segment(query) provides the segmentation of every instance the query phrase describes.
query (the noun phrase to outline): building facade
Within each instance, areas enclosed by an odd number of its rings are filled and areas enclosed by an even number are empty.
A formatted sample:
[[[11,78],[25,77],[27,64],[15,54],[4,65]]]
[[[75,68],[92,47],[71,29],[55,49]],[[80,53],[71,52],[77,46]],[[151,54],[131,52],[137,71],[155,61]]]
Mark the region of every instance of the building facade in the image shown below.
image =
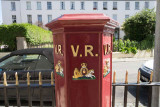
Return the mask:
[[[90,0],[86,1],[82,0],[72,0],[68,1],[60,0],[2,0],[2,14],[3,24],[20,23],[29,23],[38,25],[42,26],[54,19],[64,14],[83,13],[103,13],[116,20],[122,25],[126,18],[128,18],[133,15],[142,10],[147,8],[151,9],[156,8],[156,0],[105,0],[101,1],[97,0]],[[124,32],[120,32],[120,38],[124,37]]]

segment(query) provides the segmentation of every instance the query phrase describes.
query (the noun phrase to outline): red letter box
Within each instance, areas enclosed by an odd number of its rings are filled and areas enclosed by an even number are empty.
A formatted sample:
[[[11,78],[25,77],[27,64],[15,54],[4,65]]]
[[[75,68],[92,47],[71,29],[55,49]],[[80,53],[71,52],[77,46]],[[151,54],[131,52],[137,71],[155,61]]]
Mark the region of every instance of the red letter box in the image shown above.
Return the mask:
[[[49,23],[46,26],[51,29],[53,33],[54,53],[54,62],[55,72],[54,70],[55,78],[56,102],[56,107],[111,107],[111,96],[112,74],[112,39],[114,31],[114,28],[118,26],[118,23],[107,16],[103,14],[65,14]]]

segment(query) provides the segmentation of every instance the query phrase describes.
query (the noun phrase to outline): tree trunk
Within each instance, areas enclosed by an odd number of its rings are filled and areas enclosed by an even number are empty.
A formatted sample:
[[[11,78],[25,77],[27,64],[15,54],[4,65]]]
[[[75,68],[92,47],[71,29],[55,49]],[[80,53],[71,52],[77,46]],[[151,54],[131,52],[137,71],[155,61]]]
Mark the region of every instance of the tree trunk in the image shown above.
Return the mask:
[[[155,42],[154,57],[154,65],[153,80],[155,82],[159,82],[160,80],[160,0],[157,0],[157,4],[156,19],[156,29],[155,38]],[[160,88],[158,87],[153,87],[152,96],[152,107],[159,107],[160,103],[159,105],[160,101],[159,102],[160,98],[159,100],[160,96],[159,98],[160,91]]]

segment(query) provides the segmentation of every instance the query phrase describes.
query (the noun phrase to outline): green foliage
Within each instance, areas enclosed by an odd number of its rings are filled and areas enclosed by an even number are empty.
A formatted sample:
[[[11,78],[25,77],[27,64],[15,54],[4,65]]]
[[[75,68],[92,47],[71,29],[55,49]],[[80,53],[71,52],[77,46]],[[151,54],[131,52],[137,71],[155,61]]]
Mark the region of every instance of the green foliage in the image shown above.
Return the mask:
[[[118,46],[120,50],[121,49],[124,47],[124,43],[123,40],[120,39],[119,42]]]
[[[138,43],[140,44],[138,47],[138,49],[142,50],[146,50],[151,49],[154,47],[154,36],[150,35],[146,38],[146,39]]]
[[[139,46],[138,42],[134,41],[131,41],[131,45],[130,43],[131,47],[138,47]]]
[[[135,47],[131,47],[131,52],[134,54],[138,53],[137,52],[137,48]]]
[[[113,42],[113,45],[114,51],[118,51],[128,54],[128,53],[132,53],[136,54],[137,52],[137,50],[138,42],[134,41],[130,41],[128,38],[127,40],[123,40],[125,41],[121,40]]]
[[[115,37],[113,35],[113,43],[115,41]]]
[[[130,37],[125,35],[123,38],[123,40],[125,40],[130,39],[128,38]]]
[[[27,24],[19,24],[13,23],[15,24],[7,25],[0,25],[0,44],[8,45],[9,47],[9,51],[12,51],[16,49],[16,37],[25,37],[28,44],[29,43],[35,45],[37,45],[43,43],[51,42],[53,41],[52,38],[52,33],[49,31],[43,29],[35,25]]]
[[[128,54],[132,51],[131,50],[129,47],[124,47],[120,49],[120,53],[121,52]]]
[[[124,46],[126,47],[130,47],[131,45],[131,43],[129,39],[125,41],[124,42]]]
[[[117,51],[118,49],[118,41],[116,40],[117,41],[113,41],[113,51]]]
[[[135,15],[127,19],[126,20],[122,26],[123,29],[126,35],[124,38],[125,40],[129,38],[132,41],[136,41],[140,42],[144,40],[150,35],[154,35],[155,33],[155,21],[156,23],[155,19],[156,13],[155,14],[154,9],[147,9],[143,10]]]

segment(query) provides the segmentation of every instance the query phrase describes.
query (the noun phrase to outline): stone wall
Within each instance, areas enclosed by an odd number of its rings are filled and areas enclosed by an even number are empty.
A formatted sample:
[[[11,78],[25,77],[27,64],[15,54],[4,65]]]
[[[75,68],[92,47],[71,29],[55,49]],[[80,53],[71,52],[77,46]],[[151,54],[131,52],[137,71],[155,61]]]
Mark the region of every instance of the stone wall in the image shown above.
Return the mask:
[[[153,49],[152,51],[146,50],[141,50],[143,51],[137,50],[139,51],[135,54],[131,53],[130,54],[126,54],[121,52],[113,52],[113,58],[142,58],[153,57],[154,53],[153,54]]]

